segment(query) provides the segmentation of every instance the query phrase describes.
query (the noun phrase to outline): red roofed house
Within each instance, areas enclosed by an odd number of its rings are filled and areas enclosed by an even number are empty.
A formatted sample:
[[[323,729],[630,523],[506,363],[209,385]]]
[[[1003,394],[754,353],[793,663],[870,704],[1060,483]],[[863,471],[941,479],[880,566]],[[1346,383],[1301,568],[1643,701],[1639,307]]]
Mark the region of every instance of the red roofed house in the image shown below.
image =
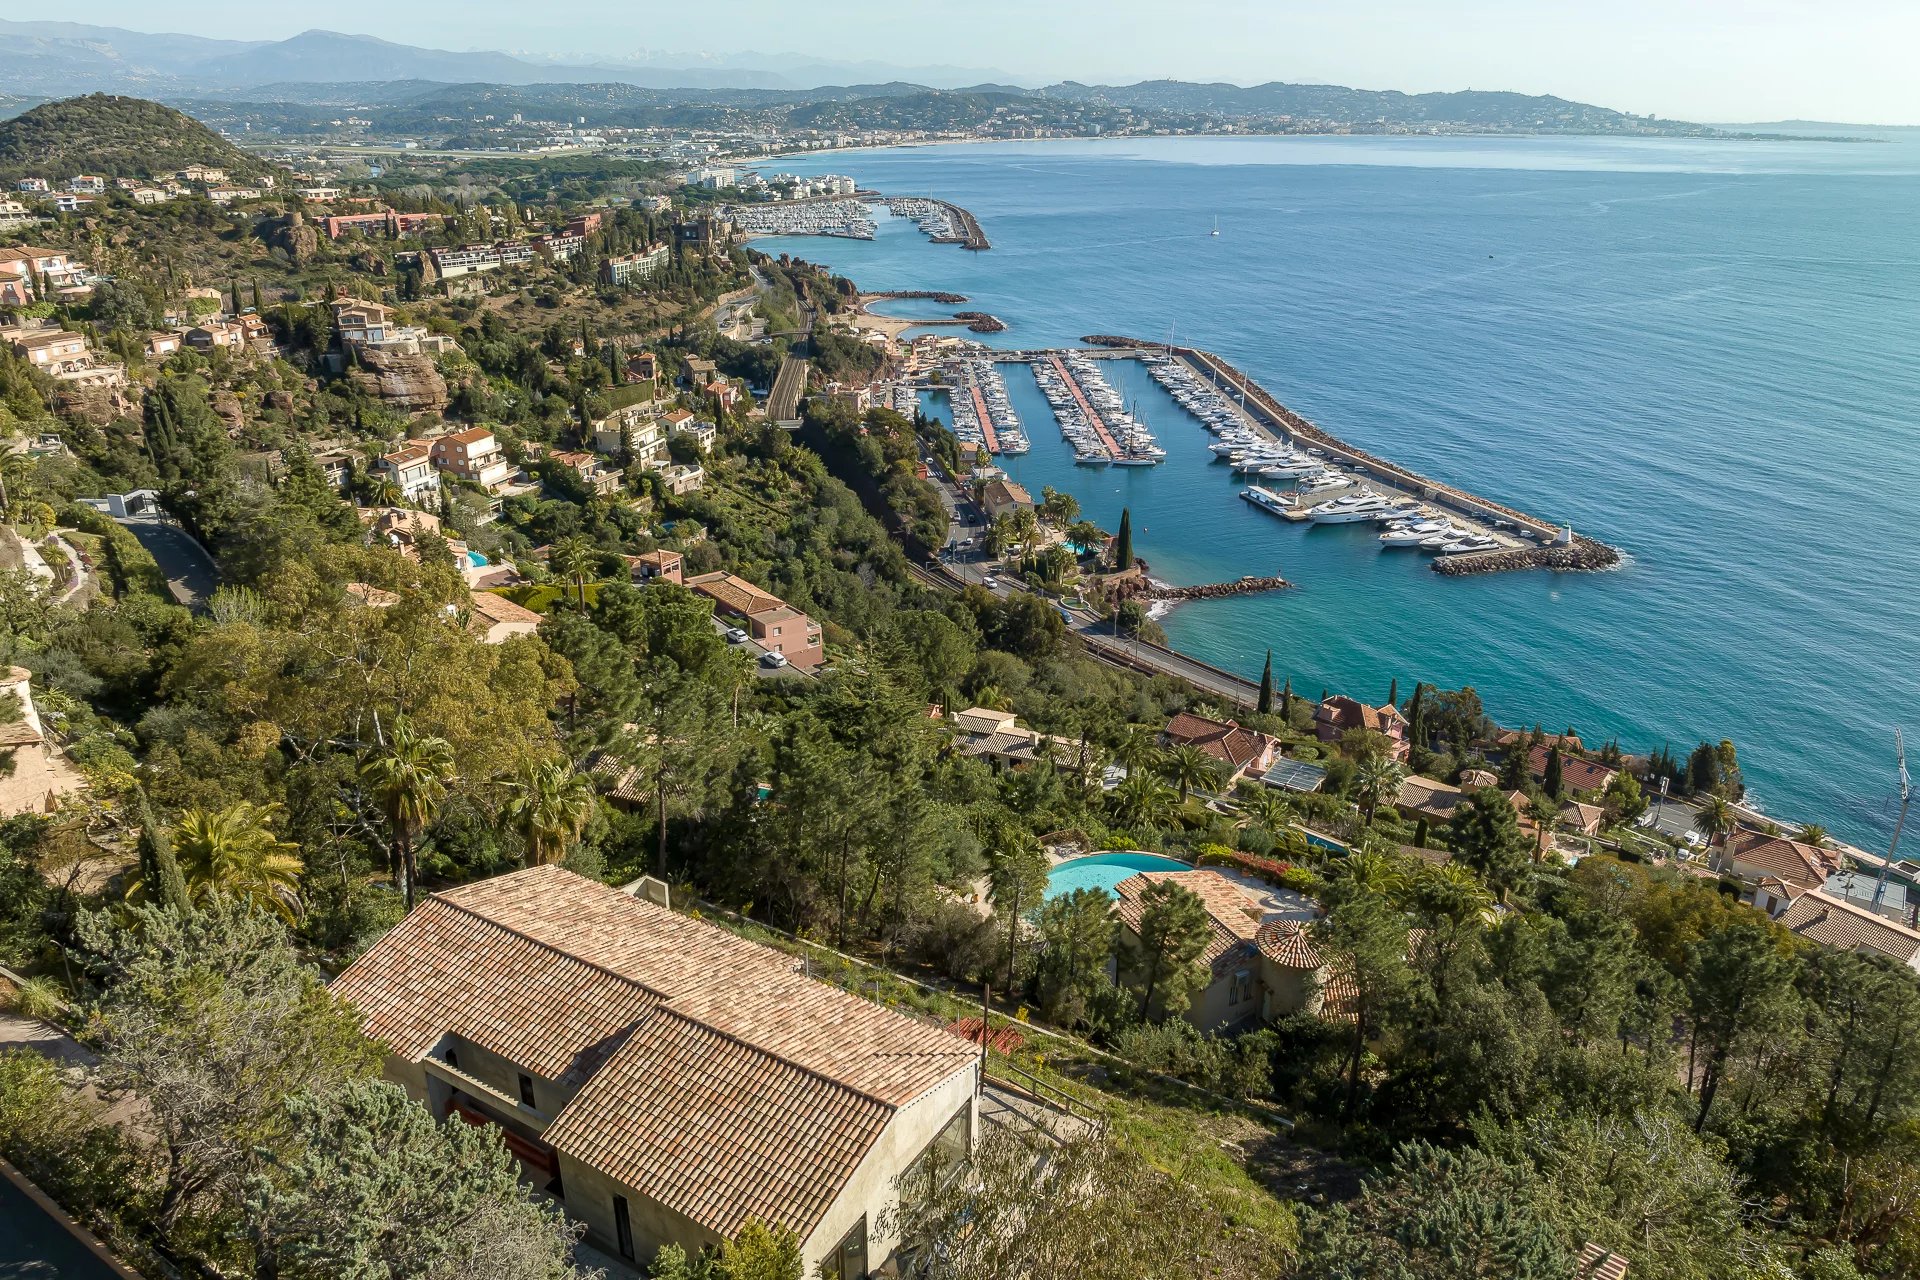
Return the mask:
[[[824,655],[820,625],[779,598],[730,573],[716,572],[689,578],[685,585],[715,601],[718,611],[742,622],[754,641],[764,649],[782,654],[792,666],[810,672],[822,663]]]
[[[430,459],[434,468],[494,492],[508,481],[512,472],[493,433],[486,428],[474,427],[433,438],[430,449]]]
[[[1563,750],[1561,757],[1563,790],[1577,792],[1597,792],[1605,789],[1619,770],[1570,753]],[[1544,779],[1551,747],[1544,742],[1533,746],[1528,757],[1529,772],[1537,782]]]
[[[542,616],[501,595],[486,591],[472,591],[468,627],[487,644],[500,644],[513,637],[536,633]]]
[[[1349,730],[1362,729],[1379,734],[1389,741],[1389,754],[1396,760],[1405,760],[1409,754],[1406,719],[1396,706],[1389,705],[1375,708],[1345,695],[1336,695],[1324,700],[1315,710],[1316,739],[1324,743],[1336,743]]]
[[[1162,732],[1161,739],[1167,745],[1197,747],[1224,765],[1228,773],[1222,785],[1228,787],[1248,773],[1261,774],[1272,766],[1279,742],[1268,735],[1241,727],[1234,720],[1216,721],[1184,711],[1174,716]]]
[[[1200,961],[1209,971],[1208,985],[1196,995],[1181,1016],[1201,1031],[1218,1030],[1265,1016],[1264,988],[1259,981],[1260,953],[1256,943],[1265,911],[1230,880],[1216,871],[1204,870],[1138,873],[1117,885],[1115,913],[1121,923],[1120,946],[1137,947],[1144,908],[1143,893],[1152,884],[1169,881],[1197,895],[1206,907],[1211,934]]]
[[[1829,949],[1843,951],[1871,951],[1906,966],[1920,971],[1920,931],[1874,913],[1869,907],[1814,889],[1797,895],[1781,910],[1771,912],[1785,929]]]
[[[678,552],[658,549],[626,558],[630,569],[631,582],[636,585],[644,585],[657,579],[684,586],[683,569],[683,556]]]
[[[644,1268],[667,1243],[693,1253],[733,1237],[752,1218],[790,1229],[799,1240],[806,1273],[861,1278],[892,1265],[897,1241],[888,1226],[902,1183],[936,1176],[969,1156],[977,1125],[978,1050],[959,1037],[810,978],[796,958],[553,866],[540,866],[430,896],[335,980],[334,990],[364,1015],[366,1034],[386,1045],[385,1075],[441,1118],[494,1128],[537,1183],[555,1195],[595,1247]]]
[[[1714,862],[1715,870],[1739,880],[1755,893],[1767,893],[1760,888],[1763,881],[1773,877],[1782,883],[1785,894],[1797,894],[1821,888],[1839,864],[1839,853],[1759,831],[1740,829],[1728,837],[1715,852]],[[1771,902],[1756,899],[1755,905],[1772,912]]]

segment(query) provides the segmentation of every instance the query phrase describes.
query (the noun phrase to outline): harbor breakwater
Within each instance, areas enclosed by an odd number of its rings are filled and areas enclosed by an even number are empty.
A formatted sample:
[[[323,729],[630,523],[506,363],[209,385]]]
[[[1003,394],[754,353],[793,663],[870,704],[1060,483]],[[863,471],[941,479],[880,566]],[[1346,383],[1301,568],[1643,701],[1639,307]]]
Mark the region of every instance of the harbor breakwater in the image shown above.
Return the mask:
[[[1612,568],[1622,560],[1617,548],[1457,487],[1439,482],[1351,445],[1287,407],[1230,363],[1205,350],[1103,334],[1082,338],[1091,345],[1108,348],[1167,352],[1216,385],[1239,395],[1245,412],[1267,430],[1315,445],[1334,463],[1359,471],[1434,503],[1533,540],[1539,545],[1439,559],[1433,567],[1446,577],[1533,568],[1586,571]]]

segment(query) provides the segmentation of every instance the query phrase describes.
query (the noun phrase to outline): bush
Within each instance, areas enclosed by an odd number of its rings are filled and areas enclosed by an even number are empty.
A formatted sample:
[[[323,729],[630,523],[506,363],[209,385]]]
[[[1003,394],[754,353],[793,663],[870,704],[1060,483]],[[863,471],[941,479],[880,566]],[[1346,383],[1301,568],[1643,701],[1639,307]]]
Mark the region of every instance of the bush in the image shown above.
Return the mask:
[[[44,976],[28,979],[12,992],[9,1003],[13,1011],[22,1017],[45,1022],[55,1022],[65,1009],[64,991],[54,982]]]
[[[1159,1024],[1142,1024],[1127,1028],[1114,1038],[1114,1053],[1140,1068],[1185,1080],[1215,1092],[1243,1098],[1259,1098],[1271,1093],[1271,1060],[1277,1041],[1273,1032],[1265,1029],[1236,1038],[1202,1034],[1182,1019],[1171,1019]]]
[[[1000,954],[999,931],[991,919],[984,917],[968,904],[949,901],[935,907],[912,940],[909,949],[914,958],[937,969],[953,981],[971,981],[990,968]]]

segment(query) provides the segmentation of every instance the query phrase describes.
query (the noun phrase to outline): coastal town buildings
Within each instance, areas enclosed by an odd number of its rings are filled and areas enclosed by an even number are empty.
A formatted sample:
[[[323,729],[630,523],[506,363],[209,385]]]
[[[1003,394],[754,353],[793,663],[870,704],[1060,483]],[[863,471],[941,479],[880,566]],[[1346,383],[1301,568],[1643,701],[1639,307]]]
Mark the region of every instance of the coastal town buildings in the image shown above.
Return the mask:
[[[616,286],[642,283],[651,279],[667,266],[670,256],[670,247],[664,243],[655,243],[628,254],[611,256],[604,260],[602,267],[603,277],[607,283]]]
[[[901,1184],[964,1160],[978,1132],[979,1051],[960,1038],[809,978],[798,959],[559,868],[546,865],[432,895],[335,980],[334,990],[364,1015],[366,1033],[386,1046],[385,1074],[440,1118],[494,1128],[534,1183],[553,1194],[597,1249],[643,1267],[668,1243],[693,1253],[731,1238],[750,1217],[794,1231],[809,1276],[824,1262],[834,1276],[864,1277],[889,1263],[898,1242],[887,1226]]]
[[[624,456],[634,464],[649,469],[664,464],[669,458],[666,423],[654,416],[652,401],[623,408],[593,423],[593,445],[598,452],[616,457]]]

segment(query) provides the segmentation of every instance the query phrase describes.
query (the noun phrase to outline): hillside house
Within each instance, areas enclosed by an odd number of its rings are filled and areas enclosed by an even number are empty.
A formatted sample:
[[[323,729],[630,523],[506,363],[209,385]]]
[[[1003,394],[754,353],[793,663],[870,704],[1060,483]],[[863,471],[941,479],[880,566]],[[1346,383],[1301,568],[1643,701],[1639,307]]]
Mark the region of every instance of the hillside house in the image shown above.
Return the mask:
[[[1561,755],[1562,787],[1564,791],[1579,793],[1596,793],[1604,791],[1619,770],[1574,754],[1563,748]],[[1530,749],[1528,759],[1529,774],[1537,781],[1544,781],[1552,746],[1543,741]]]
[[[793,667],[809,672],[817,668],[824,659],[821,625],[779,598],[730,573],[716,572],[687,579],[687,586],[714,601],[718,612],[738,620],[756,643],[766,650],[782,654]]]
[[[1120,924],[1120,946],[1137,948],[1144,907],[1143,893],[1153,883],[1170,881],[1200,897],[1209,918],[1210,936],[1200,961],[1209,974],[1207,983],[1180,1016],[1201,1031],[1218,1031],[1306,1009],[1312,982],[1281,972],[1271,982],[1263,968],[1261,938],[1271,927],[1286,924],[1301,928],[1313,915],[1303,899],[1299,908],[1280,912],[1258,902],[1218,871],[1202,869],[1189,871],[1141,872],[1116,887],[1115,914]],[[1316,954],[1308,974],[1321,968]]]
[[[665,424],[652,414],[652,403],[629,406],[593,423],[593,443],[596,451],[615,457],[625,455],[645,470],[665,464],[669,457]]]
[[[669,494],[677,497],[699,490],[704,482],[705,474],[703,469],[697,465],[685,464],[672,464],[661,470],[661,482]]]
[[[997,519],[1021,509],[1033,509],[1035,505],[1029,493],[1023,486],[1003,477],[999,477],[989,481],[982,490],[981,504],[989,519]]]
[[[666,581],[678,585],[684,585],[683,568],[683,558],[679,552],[659,549],[626,557],[633,585],[645,585],[656,580]]]
[[[1278,751],[1278,741],[1266,734],[1244,728],[1232,720],[1220,721],[1185,712],[1172,717],[1160,735],[1161,744],[1171,747],[1194,746],[1214,759],[1221,768],[1221,790],[1227,790],[1244,776],[1264,774],[1272,765]]]
[[[1763,883],[1771,878],[1785,887],[1780,892],[1795,894],[1821,889],[1840,865],[1840,855],[1834,850],[1814,846],[1772,834],[1743,828],[1729,835],[1714,852],[1713,865],[1718,873],[1740,880],[1749,895],[1762,910],[1772,910]]]
[[[438,494],[439,480],[433,465],[429,446],[420,442],[409,442],[400,448],[375,460],[370,469],[375,476],[389,480],[398,488],[405,501],[417,502]]]
[[[391,310],[383,304],[355,299],[340,299],[331,304],[334,323],[342,346],[348,346],[384,343],[388,339],[391,323]]]
[[[598,497],[609,497],[620,491],[624,473],[622,468],[611,466],[603,459],[593,454],[575,451],[556,451],[547,455],[552,462],[573,472]]]
[[[1881,955],[1912,969],[1920,970],[1920,930],[1875,913],[1869,906],[1816,889],[1795,894],[1771,911],[1780,925],[1795,935],[1827,948],[1842,951],[1867,951]]]
[[[489,591],[475,590],[470,593],[468,628],[486,644],[500,644],[513,637],[535,634],[542,620],[541,615],[501,595]]]
[[[1330,744],[1339,742],[1345,733],[1357,729],[1369,731],[1386,739],[1392,759],[1404,761],[1410,753],[1406,718],[1397,707],[1390,705],[1373,707],[1345,695],[1335,695],[1322,701],[1315,709],[1315,734],[1319,741]]]
[[[481,487],[492,493],[507,483],[513,471],[493,433],[486,428],[474,427],[433,438],[429,448],[430,461],[436,470]]]
[[[806,1272],[860,1280],[891,1266],[897,1243],[886,1228],[902,1181],[943,1176],[970,1153],[977,1124],[978,1051],[958,1037],[812,979],[794,957],[553,866],[541,866],[430,896],[335,980],[334,991],[364,1014],[366,1033],[386,1045],[385,1075],[440,1117],[495,1128],[535,1182],[555,1196],[594,1246],[642,1268],[667,1243],[694,1253],[732,1238],[751,1217],[791,1229],[799,1239]]]

